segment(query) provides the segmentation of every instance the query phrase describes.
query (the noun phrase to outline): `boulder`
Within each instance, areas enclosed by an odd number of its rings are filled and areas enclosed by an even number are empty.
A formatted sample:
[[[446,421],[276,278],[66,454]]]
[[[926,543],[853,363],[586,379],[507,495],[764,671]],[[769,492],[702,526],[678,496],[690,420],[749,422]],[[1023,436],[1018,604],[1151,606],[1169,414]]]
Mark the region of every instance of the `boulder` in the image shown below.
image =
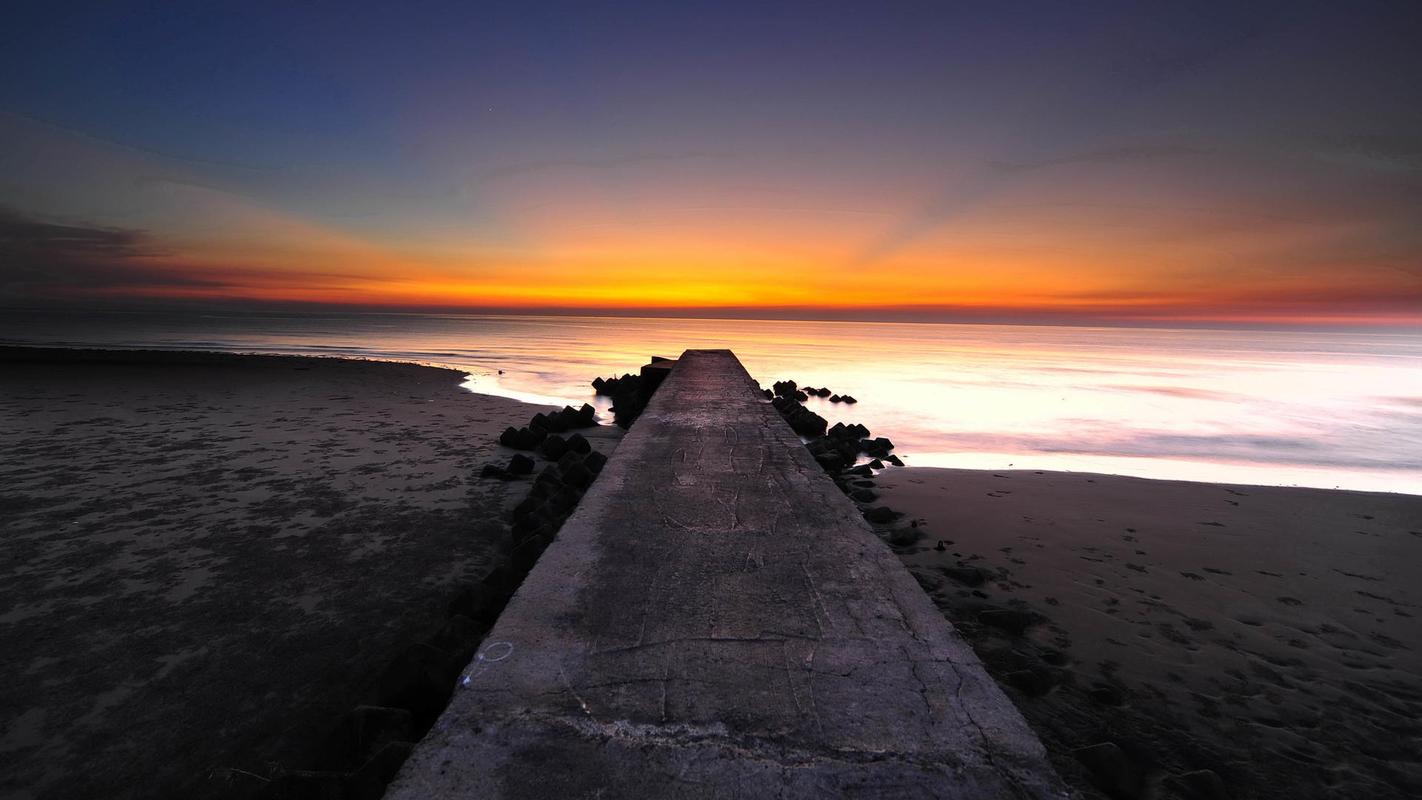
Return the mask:
[[[518,443],[520,439],[519,429],[510,426],[506,428],[500,436],[498,441],[501,445],[512,448],[518,448]]]
[[[586,467],[595,475],[600,473],[607,461],[607,457],[601,453],[596,451],[591,451],[584,457],[583,462]]]
[[[567,441],[555,434],[549,434],[538,447],[538,451],[544,458],[554,461],[558,460],[568,449]]]
[[[520,453],[513,456],[506,470],[509,474],[518,476],[532,474],[536,463],[529,457]]]
[[[840,403],[842,400],[841,396],[837,394],[832,394],[829,399],[833,403]]]
[[[890,454],[883,459],[891,465],[902,467],[904,464],[900,458],[894,454]]]
[[[550,464],[543,469],[534,480],[534,485],[535,489],[541,487],[550,487],[555,489],[563,484],[562,476],[560,471],[556,464]]]
[[[858,401],[853,397],[849,395],[841,395],[841,402],[848,404],[854,404]]]
[[[829,389],[821,387],[813,392],[816,396],[822,398],[829,397],[831,393]]]
[[[578,489],[585,489],[592,483],[594,475],[577,455],[570,452],[566,457],[571,458],[573,462],[562,468],[565,481],[569,485]]]
[[[508,473],[501,467],[491,464],[487,464],[481,469],[480,478],[489,478],[504,479],[508,477]]]
[[[579,454],[585,454],[591,451],[591,445],[585,437],[578,433],[574,433],[566,439],[567,450]]]
[[[860,488],[850,492],[850,497],[857,502],[862,503],[870,503],[876,500],[878,496],[877,493],[867,488]]]

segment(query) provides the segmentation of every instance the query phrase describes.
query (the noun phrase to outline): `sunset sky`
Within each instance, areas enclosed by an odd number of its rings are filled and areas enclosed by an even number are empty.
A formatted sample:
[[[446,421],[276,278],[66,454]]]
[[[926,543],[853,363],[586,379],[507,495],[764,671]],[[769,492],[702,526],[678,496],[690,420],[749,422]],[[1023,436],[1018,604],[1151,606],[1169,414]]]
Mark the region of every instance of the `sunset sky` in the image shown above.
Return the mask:
[[[0,306],[34,308],[217,303],[450,309],[615,310],[954,319],[1003,318],[1422,323],[1422,14],[1416,1],[1392,3],[984,3],[346,3],[143,4],[7,3],[0,55]]]

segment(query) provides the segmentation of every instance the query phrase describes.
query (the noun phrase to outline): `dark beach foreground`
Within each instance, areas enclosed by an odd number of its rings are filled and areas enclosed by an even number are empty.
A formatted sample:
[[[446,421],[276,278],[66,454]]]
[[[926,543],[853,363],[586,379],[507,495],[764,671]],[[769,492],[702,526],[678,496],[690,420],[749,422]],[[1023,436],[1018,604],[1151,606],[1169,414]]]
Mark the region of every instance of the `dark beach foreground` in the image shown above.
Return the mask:
[[[248,793],[278,766],[311,767],[322,738],[368,691],[397,653],[441,628],[451,595],[495,566],[508,512],[527,486],[478,478],[481,467],[510,457],[496,442],[501,429],[524,423],[537,407],[462,391],[458,372],[411,365],[312,358],[108,351],[48,351],[6,347],[0,351],[0,719],[0,797],[220,797]],[[587,433],[596,448],[609,452],[619,432],[603,427]]]
[[[991,472],[915,468],[882,472],[876,480],[880,501],[906,514],[896,525],[915,526],[924,538],[898,550],[905,563],[1006,689],[1051,752],[1059,772],[1090,798],[1416,798],[1422,791],[1422,496],[1221,485],[1067,473]]]

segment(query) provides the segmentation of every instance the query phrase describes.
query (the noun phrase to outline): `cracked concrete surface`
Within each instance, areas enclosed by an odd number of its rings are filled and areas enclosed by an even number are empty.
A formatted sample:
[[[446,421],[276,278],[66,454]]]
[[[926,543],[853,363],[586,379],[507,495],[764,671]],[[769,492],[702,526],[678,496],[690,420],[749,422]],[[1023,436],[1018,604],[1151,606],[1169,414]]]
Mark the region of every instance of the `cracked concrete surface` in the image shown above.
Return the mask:
[[[450,705],[391,786],[388,798],[679,797],[906,797],[1039,798],[1066,796],[1037,739],[962,640],[776,414],[730,351],[688,351],[505,611],[468,670]]]

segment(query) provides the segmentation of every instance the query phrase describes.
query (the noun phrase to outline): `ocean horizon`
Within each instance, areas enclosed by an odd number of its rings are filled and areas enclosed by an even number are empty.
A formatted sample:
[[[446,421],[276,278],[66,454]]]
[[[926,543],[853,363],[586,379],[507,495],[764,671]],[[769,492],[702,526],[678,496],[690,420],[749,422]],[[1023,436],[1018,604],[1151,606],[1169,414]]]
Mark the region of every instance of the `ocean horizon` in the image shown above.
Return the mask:
[[[831,421],[857,421],[894,440],[907,465],[994,470],[1070,471],[1237,484],[1316,487],[1422,494],[1422,335],[1406,329],[1311,329],[779,320],[406,313],[94,313],[80,317],[31,312],[4,315],[0,344],[176,349],[357,357],[446,366],[466,372],[470,391],[537,403],[609,405],[592,394],[591,379],[636,371],[652,354],[674,358],[685,348],[732,348],[762,386],[785,378],[855,396],[855,406],[812,398],[806,405]]]

